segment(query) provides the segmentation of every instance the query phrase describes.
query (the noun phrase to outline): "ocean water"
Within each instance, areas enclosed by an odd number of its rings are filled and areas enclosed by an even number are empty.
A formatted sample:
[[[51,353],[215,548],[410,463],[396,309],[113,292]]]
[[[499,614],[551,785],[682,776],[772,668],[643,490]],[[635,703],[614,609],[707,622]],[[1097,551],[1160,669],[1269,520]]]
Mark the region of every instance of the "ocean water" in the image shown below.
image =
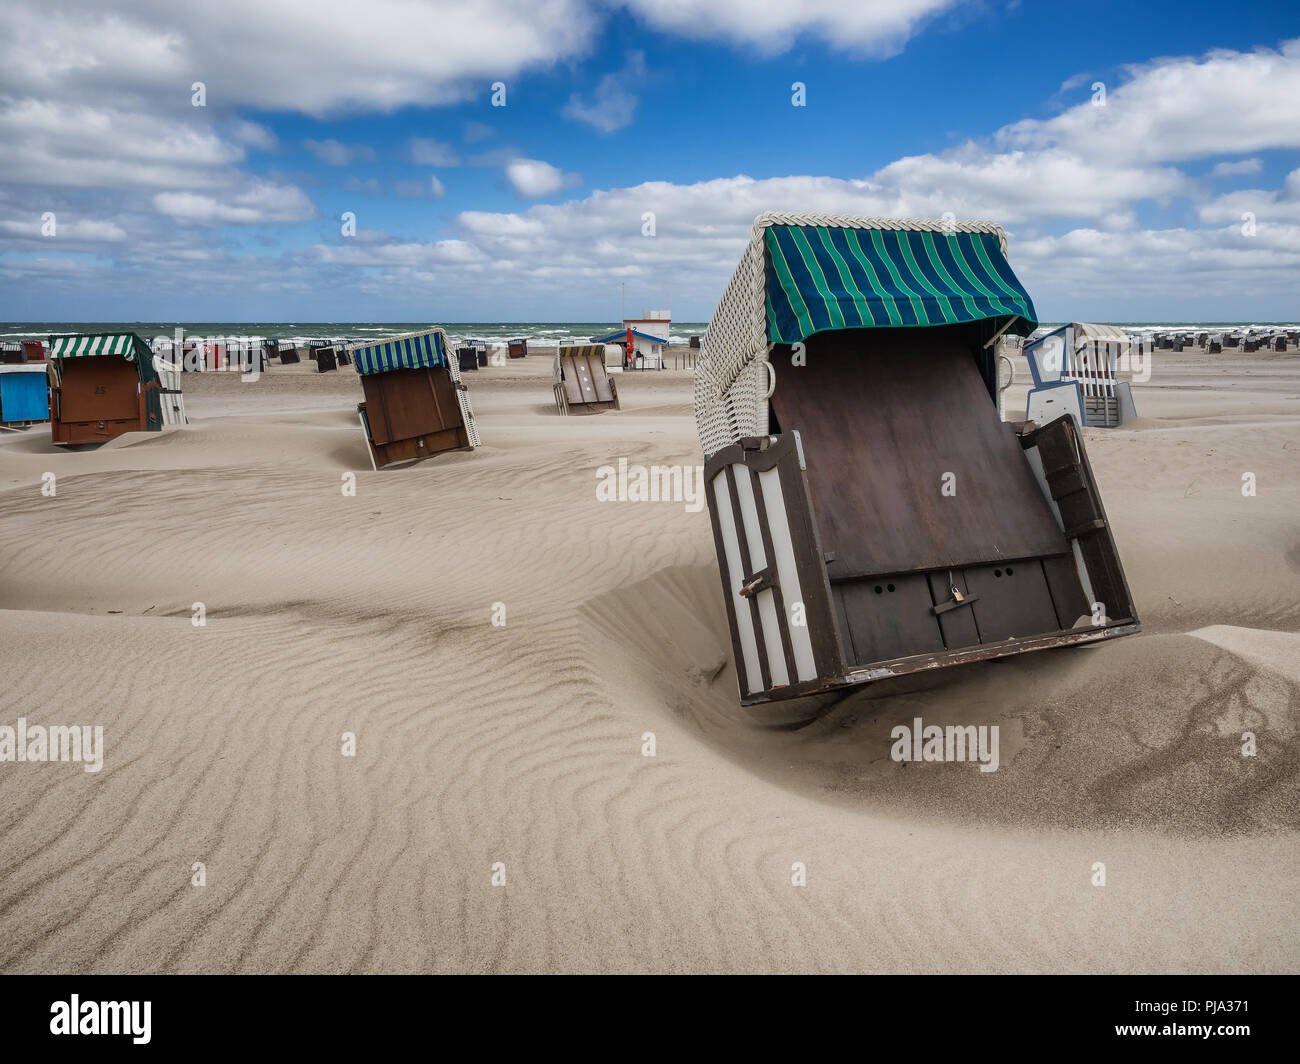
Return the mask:
[[[369,323],[365,322],[55,322],[32,321],[28,322],[0,322],[0,339],[42,339],[51,335],[116,332],[134,332],[149,341],[159,337],[174,338],[176,328],[183,328],[186,338],[233,337],[252,337],[303,342],[309,339],[336,339],[354,341],[421,331],[436,323],[420,322]],[[585,341],[609,335],[621,329],[620,322],[541,322],[469,323],[441,323],[454,343],[479,338],[491,344],[523,337],[535,345],[546,346],[573,339]],[[672,322],[669,342],[687,344],[690,336],[703,334],[706,323]]]
[[[418,331],[432,327],[426,322],[73,322],[30,321],[26,322],[0,322],[0,340],[42,339],[50,335],[75,333],[134,332],[149,341],[157,337],[173,338],[177,328],[183,328],[186,338],[245,337],[283,340],[334,339],[355,341]],[[530,322],[496,323],[467,322],[463,323],[443,323],[453,343],[479,338],[491,344],[521,337],[541,347],[568,340],[589,341],[621,330],[619,322]],[[1107,322],[1139,336],[1161,331],[1242,332],[1247,330],[1300,329],[1300,324],[1292,322]],[[670,343],[687,344],[691,336],[704,334],[707,322],[672,322],[670,332]],[[1041,323],[1036,333],[1048,332],[1064,323]]]

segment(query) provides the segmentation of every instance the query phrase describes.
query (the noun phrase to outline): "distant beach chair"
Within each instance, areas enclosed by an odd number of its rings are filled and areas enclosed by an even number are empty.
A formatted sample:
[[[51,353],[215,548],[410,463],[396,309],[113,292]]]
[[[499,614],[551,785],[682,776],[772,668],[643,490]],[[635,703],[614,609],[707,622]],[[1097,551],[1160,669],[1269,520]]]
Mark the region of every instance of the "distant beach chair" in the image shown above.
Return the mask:
[[[1208,344],[1208,349],[1207,353],[1222,353],[1223,349],[1223,345],[1222,338],[1218,336],[1214,336],[1209,339]]]
[[[742,702],[751,704],[826,692],[891,676],[1136,632],[1139,624],[1075,420],[1062,417],[1042,426],[1003,423],[998,416],[998,340],[1006,334],[1031,335],[1037,323],[1033,304],[1007,263],[1004,231],[994,224],[785,214],[762,214],[704,337],[695,379],[695,416],[705,460],[705,486]]]
[[[1273,350],[1279,353],[1283,353],[1287,351],[1287,337],[1284,335],[1278,335],[1274,338],[1273,345]]]
[[[1259,341],[1253,337],[1248,337],[1243,341],[1242,348],[1243,353],[1254,353],[1258,351],[1259,347]]]
[[[297,364],[301,362],[299,350],[294,343],[281,341],[278,346],[277,351],[282,365],[289,364]]]
[[[456,349],[459,371],[478,371],[480,364],[479,358],[480,349],[474,346],[461,346]]]
[[[0,363],[0,425],[15,428],[49,420],[49,391],[46,363]]]
[[[518,338],[509,341],[507,345],[507,354],[509,358],[523,358],[527,356],[528,350],[527,340],[524,338]]]
[[[20,364],[27,362],[27,355],[22,343],[18,341],[2,341],[0,345],[0,364]]]
[[[51,336],[49,351],[51,437],[55,444],[101,443],[129,431],[160,431],[166,424],[185,423],[179,383],[180,366],[156,357],[146,342],[134,333]]]
[[[332,346],[319,346],[313,349],[312,356],[316,362],[318,373],[336,370],[338,366],[337,349]]]
[[[558,413],[568,415],[576,410],[594,412],[620,408],[616,385],[608,373],[605,364],[605,344],[570,345],[557,346],[553,370],[553,387]]]
[[[701,345],[701,338],[697,335],[693,335],[689,337],[689,347],[692,349],[699,349]]]
[[[21,341],[21,346],[26,357],[26,362],[38,362],[43,361],[46,359],[44,345],[38,341]]]
[[[451,357],[448,336],[441,327],[425,331],[352,344],[347,347],[361,376],[365,400],[357,408],[374,469],[454,450],[472,450],[480,445],[467,388],[460,380],[458,361]]]
[[[1080,425],[1090,427],[1117,427],[1137,417],[1130,382],[1119,382],[1117,375],[1118,358],[1131,352],[1134,345],[1130,336],[1122,330],[1111,326],[1076,322],[1061,327],[1026,344],[1024,351],[1034,381],[1027,398],[1026,418],[1041,425],[1069,413]]]

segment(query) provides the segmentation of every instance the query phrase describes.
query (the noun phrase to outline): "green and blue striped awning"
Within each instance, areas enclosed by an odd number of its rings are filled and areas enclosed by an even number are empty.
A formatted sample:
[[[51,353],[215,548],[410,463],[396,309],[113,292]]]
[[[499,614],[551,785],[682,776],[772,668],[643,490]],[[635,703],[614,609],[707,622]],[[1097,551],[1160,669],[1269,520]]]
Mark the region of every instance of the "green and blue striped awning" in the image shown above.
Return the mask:
[[[779,343],[795,343],[818,331],[878,327],[935,326],[1009,317],[1016,319],[1007,331],[1027,336],[1038,324],[1032,301],[1012,271],[994,233],[861,229],[818,226],[770,226],[765,230],[768,340]]]
[[[363,375],[376,374],[401,369],[447,366],[446,339],[442,328],[423,332],[388,338],[370,343],[348,347],[353,354],[357,372]]]

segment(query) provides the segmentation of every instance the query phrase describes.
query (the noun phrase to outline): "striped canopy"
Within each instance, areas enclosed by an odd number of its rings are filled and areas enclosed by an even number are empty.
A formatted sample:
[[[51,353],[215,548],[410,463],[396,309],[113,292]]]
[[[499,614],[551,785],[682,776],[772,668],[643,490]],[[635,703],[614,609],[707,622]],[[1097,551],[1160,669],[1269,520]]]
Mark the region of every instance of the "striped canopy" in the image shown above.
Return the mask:
[[[135,362],[137,354],[142,352],[147,358],[153,354],[144,341],[133,333],[118,334],[73,335],[50,337],[50,357],[55,359],[86,356],[109,356],[118,355]]]
[[[1013,319],[1008,331],[1024,335],[1032,333],[1037,323],[1032,301],[1013,273],[993,233],[840,228],[831,226],[772,225],[765,229],[766,255],[767,331],[770,342],[795,343],[818,331],[874,327],[933,326],[1001,318]]]
[[[134,333],[49,336],[49,348],[50,368],[56,382],[62,382],[62,360],[80,357],[105,356],[119,356],[135,364],[140,381],[145,384],[159,381],[152,350],[144,340]]]
[[[376,374],[402,369],[447,366],[448,339],[444,329],[435,328],[426,331],[348,345],[347,350],[353,354],[357,372],[363,375]]]

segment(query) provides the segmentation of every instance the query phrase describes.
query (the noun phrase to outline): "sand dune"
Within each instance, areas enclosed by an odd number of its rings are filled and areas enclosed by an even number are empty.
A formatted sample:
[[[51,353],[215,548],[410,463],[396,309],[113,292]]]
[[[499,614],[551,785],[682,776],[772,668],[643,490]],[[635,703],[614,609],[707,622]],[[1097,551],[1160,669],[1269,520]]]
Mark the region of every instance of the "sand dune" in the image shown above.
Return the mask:
[[[740,708],[707,515],[676,503],[599,503],[596,470],[609,462],[698,464],[687,372],[623,375],[621,413],[560,419],[549,402],[550,360],[542,354],[467,376],[485,446],[405,468],[372,473],[355,415],[357,377],[281,366],[253,385],[226,374],[185,377],[190,427],[76,452],[52,448],[46,428],[0,439],[0,722],[103,724],[105,767],[0,763],[0,970],[17,972],[676,971],[1290,971],[1300,969],[1299,871],[1300,357],[1160,354],[1134,426],[1085,435],[1146,631],[1102,646],[1045,652],[859,689],[799,728]],[[934,723],[999,723],[1001,768],[891,762],[889,728],[919,715]],[[340,756],[342,733],[356,733],[357,757]],[[1240,756],[1246,730],[1258,735],[1257,757]],[[1024,410],[1024,368],[1007,407]],[[54,499],[39,492],[44,472],[58,476]],[[191,886],[193,862],[206,864],[207,886]],[[807,866],[807,886],[791,886],[792,863]],[[1094,862],[1106,863],[1107,886],[1091,885]],[[1257,475],[1257,496],[1240,493],[1245,471]],[[356,497],[339,490],[355,471]]]

